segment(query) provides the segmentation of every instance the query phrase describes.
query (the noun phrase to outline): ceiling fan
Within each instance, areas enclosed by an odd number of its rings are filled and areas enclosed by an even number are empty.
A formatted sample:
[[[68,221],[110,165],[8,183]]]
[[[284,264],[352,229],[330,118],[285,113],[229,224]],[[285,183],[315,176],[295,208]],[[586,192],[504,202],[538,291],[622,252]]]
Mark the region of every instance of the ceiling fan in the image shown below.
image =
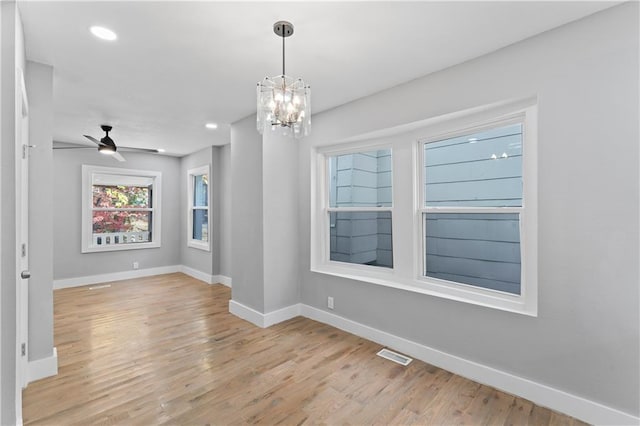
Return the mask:
[[[117,147],[114,141],[109,137],[109,133],[112,129],[112,126],[106,125],[101,125],[101,129],[105,132],[105,136],[99,140],[89,135],[82,135],[99,146],[98,147],[98,151],[103,154],[111,155],[119,161],[126,161],[124,157],[118,152],[118,148],[122,148],[131,151],[139,151],[151,153],[159,153],[160,151],[156,149],[138,148],[121,146]],[[78,146],[76,147],[54,147],[54,149],[68,149],[89,148],[87,147],[82,147]]]

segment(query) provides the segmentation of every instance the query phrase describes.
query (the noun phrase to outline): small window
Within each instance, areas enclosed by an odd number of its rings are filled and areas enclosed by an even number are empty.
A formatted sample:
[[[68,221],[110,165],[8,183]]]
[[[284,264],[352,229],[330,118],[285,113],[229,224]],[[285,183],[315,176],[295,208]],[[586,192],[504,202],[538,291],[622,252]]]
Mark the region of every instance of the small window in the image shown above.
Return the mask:
[[[160,172],[141,171],[83,165],[83,181],[82,252],[108,251],[160,247],[160,212],[158,207],[160,200]]]
[[[520,233],[523,209],[523,180],[522,163],[523,125],[519,121],[445,139],[423,142],[423,202],[422,213],[423,235],[423,276],[516,295],[521,295],[521,260]]]
[[[393,268],[392,227],[392,180],[391,149],[383,149],[327,156],[328,195],[326,214],[328,218],[329,252],[329,260],[333,261],[389,268]]]
[[[209,165],[188,170],[188,185],[189,201],[188,224],[188,246],[204,250],[210,250],[209,201],[210,197],[209,182]]]

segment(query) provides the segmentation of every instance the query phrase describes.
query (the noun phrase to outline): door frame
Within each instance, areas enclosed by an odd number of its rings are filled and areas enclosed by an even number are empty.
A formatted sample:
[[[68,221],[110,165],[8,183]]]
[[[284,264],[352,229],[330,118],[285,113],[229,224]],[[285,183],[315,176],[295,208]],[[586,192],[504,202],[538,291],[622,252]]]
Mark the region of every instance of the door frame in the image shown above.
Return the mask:
[[[29,183],[28,179],[29,117],[29,107],[23,70],[17,66],[16,73],[15,160],[15,174],[16,242],[16,375],[15,379],[16,389],[16,418],[22,419],[22,390],[28,382],[28,280],[21,277],[21,271],[27,271],[29,266],[28,248],[28,191]],[[23,356],[22,347],[25,343],[25,351]]]

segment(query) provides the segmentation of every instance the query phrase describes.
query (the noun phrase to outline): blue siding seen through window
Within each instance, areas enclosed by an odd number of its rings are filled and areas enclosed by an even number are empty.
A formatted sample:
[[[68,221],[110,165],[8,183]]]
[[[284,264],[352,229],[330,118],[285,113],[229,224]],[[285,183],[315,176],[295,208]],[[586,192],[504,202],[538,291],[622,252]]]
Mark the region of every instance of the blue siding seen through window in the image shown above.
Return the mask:
[[[391,177],[391,149],[340,155],[329,158],[329,169],[330,207],[388,207],[392,205]]]
[[[208,241],[208,177],[207,173],[202,175],[193,175],[193,199],[192,222],[193,226],[192,235],[192,239],[202,241]]]
[[[502,207],[523,207],[522,156],[523,127],[521,123],[516,123],[461,136],[423,144],[424,166],[424,208],[423,212],[424,264],[424,276],[515,294],[521,294],[520,214],[499,212]],[[462,210],[468,207],[485,208],[486,212],[467,213]],[[456,212],[438,213],[437,207],[462,211]]]
[[[388,267],[393,267],[391,220],[391,212],[386,211],[376,212],[334,212],[329,212],[331,225],[330,232],[330,260],[352,263]]]
[[[363,208],[363,211],[342,212],[333,210],[329,212],[330,232],[330,247],[329,260],[387,267],[393,267],[391,220],[391,211],[375,211],[375,209],[392,206],[392,160],[390,148],[371,151],[346,154],[329,157],[329,207],[338,210],[342,208]]]
[[[432,277],[502,291],[514,294],[520,294],[521,257],[520,252],[519,214],[477,214],[455,213],[424,213],[423,218],[424,222],[426,249],[425,276]]]
[[[494,207],[522,205],[522,125],[518,123],[477,133],[424,144],[424,153],[425,179],[424,186],[426,206],[487,206]]]

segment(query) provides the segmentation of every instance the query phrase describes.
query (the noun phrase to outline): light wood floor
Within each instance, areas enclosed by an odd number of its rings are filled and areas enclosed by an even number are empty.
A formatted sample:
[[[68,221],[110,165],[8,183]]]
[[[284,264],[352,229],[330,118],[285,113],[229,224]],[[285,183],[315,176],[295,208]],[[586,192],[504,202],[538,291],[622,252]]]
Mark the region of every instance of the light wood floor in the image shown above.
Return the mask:
[[[379,345],[326,325],[300,317],[263,330],[228,313],[229,289],[221,285],[210,286],[182,274],[160,276],[112,283],[110,288],[94,289],[83,287],[55,291],[55,339],[59,360],[59,375],[30,384],[24,392],[24,423],[49,425],[174,424],[182,425],[255,423],[272,424],[412,424],[435,425],[453,424],[572,425],[580,422],[419,361],[403,367],[376,356]]]

